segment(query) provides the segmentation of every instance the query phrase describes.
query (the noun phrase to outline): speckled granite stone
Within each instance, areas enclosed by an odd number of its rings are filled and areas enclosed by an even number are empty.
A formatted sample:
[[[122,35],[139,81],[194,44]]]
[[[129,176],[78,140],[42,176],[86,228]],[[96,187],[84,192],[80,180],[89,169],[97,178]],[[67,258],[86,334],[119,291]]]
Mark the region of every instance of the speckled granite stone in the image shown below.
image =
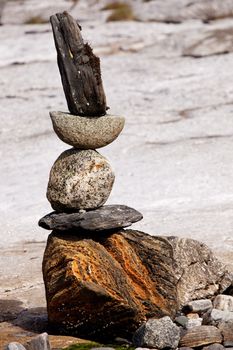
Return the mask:
[[[83,150],[71,149],[62,153],[55,162],[50,172],[48,187],[47,192],[47,197],[53,209],[59,211],[73,211],[81,209],[93,209],[102,206],[108,198],[114,182],[115,177],[110,165],[106,159],[95,150]]]
[[[110,115],[106,115],[101,117],[83,117],[61,112],[50,112],[50,116],[52,121],[54,130],[59,138],[66,143],[80,149],[94,149],[102,147],[107,145],[114,141],[118,136],[122,130],[124,126],[125,121],[124,117]]]

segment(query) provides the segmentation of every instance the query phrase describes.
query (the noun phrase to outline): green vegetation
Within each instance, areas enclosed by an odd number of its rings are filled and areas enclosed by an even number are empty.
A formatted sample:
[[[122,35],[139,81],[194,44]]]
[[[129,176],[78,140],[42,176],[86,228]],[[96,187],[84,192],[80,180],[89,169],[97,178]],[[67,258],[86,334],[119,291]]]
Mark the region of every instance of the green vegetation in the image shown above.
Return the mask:
[[[121,345],[111,344],[101,344],[93,342],[90,342],[86,343],[74,344],[64,349],[65,350],[89,350],[94,347],[111,347],[117,350],[132,350],[136,349],[134,347],[130,347],[126,345],[125,346]]]
[[[98,343],[93,342],[90,342],[86,343],[74,344],[64,349],[65,350],[89,350],[94,347],[97,347],[102,346]]]
[[[107,21],[122,21],[135,20],[135,18],[132,7],[130,4],[124,2],[120,2],[116,1],[105,6],[102,10],[112,10],[112,13],[108,16]]]

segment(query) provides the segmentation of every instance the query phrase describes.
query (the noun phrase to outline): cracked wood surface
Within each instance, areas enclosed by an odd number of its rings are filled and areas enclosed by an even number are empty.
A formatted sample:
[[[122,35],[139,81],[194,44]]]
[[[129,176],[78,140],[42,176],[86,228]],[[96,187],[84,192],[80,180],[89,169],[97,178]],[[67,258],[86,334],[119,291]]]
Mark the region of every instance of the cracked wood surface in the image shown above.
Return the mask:
[[[81,26],[66,12],[62,13],[59,13],[50,17],[57,54],[57,59],[63,86],[69,110],[71,114],[83,116],[101,116],[106,114],[106,100],[101,77],[100,65],[100,61],[98,57],[94,55],[92,49],[88,43],[84,43],[81,33]]]

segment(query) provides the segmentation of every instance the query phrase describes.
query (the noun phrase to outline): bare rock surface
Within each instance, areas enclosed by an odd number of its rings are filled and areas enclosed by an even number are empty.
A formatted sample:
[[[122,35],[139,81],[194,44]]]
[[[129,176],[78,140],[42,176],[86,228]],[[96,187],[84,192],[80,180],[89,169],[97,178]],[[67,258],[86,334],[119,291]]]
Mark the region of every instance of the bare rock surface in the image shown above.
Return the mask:
[[[207,311],[212,309],[213,308],[213,304],[212,304],[211,300],[207,299],[202,299],[198,300],[194,300],[190,302],[187,304],[187,308],[191,311],[195,313],[199,313],[201,314]]]
[[[190,248],[188,253],[182,239],[150,236],[142,232],[130,230],[122,230],[115,233],[97,234],[78,234],[53,232],[49,237],[43,261],[43,271],[47,300],[49,323],[56,329],[62,333],[98,338],[99,337],[129,337],[138,327],[145,320],[152,317],[160,317],[168,315],[174,317],[176,312],[184,305],[187,299],[191,300],[196,295],[211,296],[230,285],[229,274],[219,262],[198,242],[190,240]],[[203,282],[201,286],[199,277],[200,267],[203,263],[200,259],[201,255],[205,262],[204,273],[200,276]],[[194,269],[190,272],[184,258],[187,254]],[[189,272],[180,276],[179,271],[183,270]],[[195,258],[196,264],[192,263],[191,255]],[[189,289],[183,287],[189,284]],[[185,255],[181,255],[181,248]],[[193,278],[188,278],[191,273]]]
[[[214,344],[212,344],[208,346],[203,347],[203,350],[224,350],[225,348],[222,344],[216,343]]]
[[[173,248],[174,256],[176,263],[174,270],[178,281],[177,296],[180,306],[185,306],[189,300],[192,300],[210,297],[222,292],[232,283],[232,275],[227,273],[224,264],[217,260],[215,256],[207,246],[194,240],[182,238],[173,237],[168,238]]]
[[[213,305],[215,309],[218,309],[224,311],[228,311],[233,312],[233,296],[221,294],[219,296],[218,294],[214,300]]]
[[[222,334],[223,338],[223,345],[226,347],[233,347],[233,320],[232,320],[228,322],[223,322],[218,325],[218,327],[220,330]]]
[[[210,316],[211,319],[213,323],[218,324],[221,322],[226,322],[233,321],[233,312],[229,311],[225,311],[217,309],[212,309]]]
[[[193,348],[210,344],[217,343],[221,343],[222,341],[222,337],[221,333],[219,329],[213,326],[199,326],[190,329],[186,331],[186,333],[181,337],[180,342],[180,346],[183,347],[191,347]]]
[[[62,153],[56,161],[51,169],[47,191],[47,197],[53,209],[61,212],[66,211],[76,211],[80,209],[94,209],[103,205],[109,197],[114,181],[115,177],[111,167],[107,160],[95,150],[83,150],[71,149]]]
[[[180,328],[172,322],[171,317],[166,316],[159,319],[155,319],[151,318],[136,331],[134,335],[133,340],[134,345],[139,347],[146,348],[163,349],[165,348],[176,349],[178,346],[180,338]]]
[[[199,318],[191,319],[189,317],[187,323],[185,327],[186,329],[190,329],[194,327],[201,326],[203,321],[203,320],[200,316]]]
[[[115,140],[123,129],[125,121],[124,117],[110,115],[106,115],[101,117],[85,117],[75,116],[67,113],[59,112],[50,112],[54,130],[59,138],[66,143],[76,148],[81,149],[94,149],[106,146]]]
[[[188,56],[197,57],[201,57],[218,54],[224,54],[232,52],[233,34],[233,27],[227,28],[208,30],[199,34],[195,34],[189,38],[189,44],[185,45],[183,51],[183,55]]]
[[[0,323],[0,347],[11,341],[20,341],[19,334],[28,337],[28,331],[7,321],[18,315],[17,321],[27,314],[30,331],[42,311],[46,315],[43,285],[40,265],[48,232],[36,226],[39,218],[51,210],[44,195],[49,172],[55,158],[66,148],[54,135],[48,115],[51,110],[66,110],[66,104],[56,63],[56,57],[50,24],[37,22],[48,22],[51,14],[67,10],[79,20],[85,31],[85,36],[100,58],[104,84],[112,114],[125,115],[126,125],[118,140],[102,150],[116,170],[116,181],[108,204],[121,202],[142,212],[145,220],[135,224],[136,229],[149,232],[153,235],[171,235],[194,238],[208,244],[221,259],[233,269],[232,249],[233,199],[233,164],[232,160],[233,138],[232,109],[233,91],[231,78],[233,53],[228,34],[232,32],[231,1],[192,1],[192,7],[185,7],[186,1],[155,0],[136,4],[133,0],[134,13],[145,22],[136,21],[105,23],[110,11],[98,11],[105,4],[101,1],[80,0],[76,3],[65,1],[12,0],[6,2],[2,12],[0,69],[1,112],[0,125],[1,174],[0,189],[2,198],[0,205],[2,234],[0,244],[1,248],[0,265],[0,292],[4,301],[2,305],[5,322]],[[191,17],[199,6],[201,19],[208,19],[214,7],[214,19],[206,23]],[[183,55],[186,50],[196,44],[195,52],[201,59]],[[7,314],[8,302],[14,300],[13,305],[21,305],[20,310],[29,309],[22,314],[15,306],[11,313]],[[172,13],[175,20],[182,19],[180,24],[157,22],[169,19]],[[222,31],[221,42],[217,37]],[[187,17],[182,14],[191,10]],[[36,18],[37,24],[31,24]]]
[[[233,15],[233,5],[231,0],[222,1],[220,0],[195,0],[191,2],[188,0],[182,0],[178,1],[174,0],[167,1],[159,0],[153,0],[146,3],[144,10],[140,12],[139,6],[140,2],[138,2],[138,10],[137,14],[141,20],[161,21],[166,22],[177,23],[181,22],[185,20],[194,19],[199,19],[205,21],[217,19],[219,18],[230,17]]]
[[[142,214],[132,208],[122,205],[107,205],[101,207],[97,209],[86,212],[76,213],[59,213],[53,212],[40,219],[39,224],[43,228],[51,230],[66,231],[70,230],[81,229],[91,231],[102,231],[131,226],[133,223],[138,221],[142,219]]]

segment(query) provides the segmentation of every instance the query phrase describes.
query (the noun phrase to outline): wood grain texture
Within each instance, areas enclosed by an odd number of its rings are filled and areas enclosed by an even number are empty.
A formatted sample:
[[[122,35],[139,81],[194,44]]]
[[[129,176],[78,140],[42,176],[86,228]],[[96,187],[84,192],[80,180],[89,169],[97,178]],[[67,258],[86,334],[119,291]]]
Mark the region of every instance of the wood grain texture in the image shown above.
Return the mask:
[[[50,17],[57,54],[57,59],[63,86],[69,110],[73,115],[88,116],[100,116],[106,114],[106,99],[102,82],[99,57],[95,56],[91,48],[88,43],[84,43],[81,33],[81,28],[74,18],[66,12],[62,13],[59,13]]]

